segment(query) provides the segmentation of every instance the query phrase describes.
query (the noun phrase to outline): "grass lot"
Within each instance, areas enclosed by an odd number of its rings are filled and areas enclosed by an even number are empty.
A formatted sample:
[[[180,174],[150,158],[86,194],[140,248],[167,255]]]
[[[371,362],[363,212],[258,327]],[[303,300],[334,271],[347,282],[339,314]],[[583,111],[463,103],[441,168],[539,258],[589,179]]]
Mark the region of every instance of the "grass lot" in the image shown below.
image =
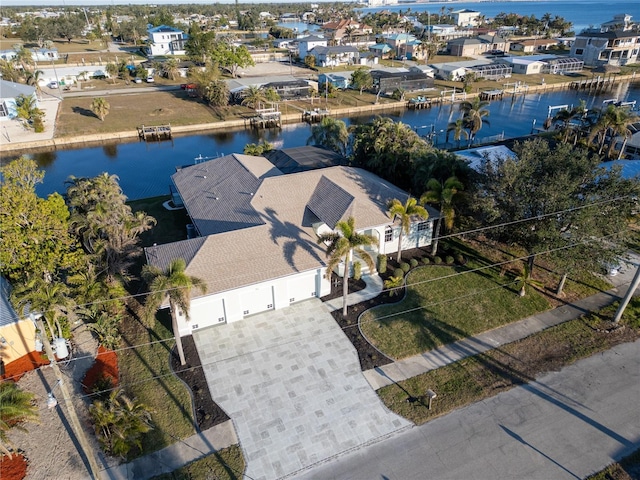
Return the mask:
[[[231,480],[242,479],[245,466],[243,455],[238,445],[234,445],[201,459],[191,463],[171,473],[153,477],[152,480],[189,480],[204,479]]]
[[[131,95],[108,95],[106,99],[110,105],[110,111],[103,123],[89,110],[93,97],[64,98],[59,109],[56,131],[56,137],[82,135],[89,131],[93,133],[104,133],[135,130],[137,126],[166,124],[177,125],[189,125],[216,122],[248,117],[252,111],[245,107],[223,108],[211,108],[198,99],[191,98],[182,90],[168,92],[138,93]]]
[[[608,307],[597,314],[570,321],[492,351],[465,359],[450,365],[383,388],[377,392],[387,407],[417,424],[422,424],[438,416],[445,415],[453,410],[478,401],[532,380],[540,374],[556,370],[624,342],[634,341],[640,337],[640,300],[636,298],[628,306],[622,321],[623,328],[611,329],[610,321],[616,312],[617,304]],[[431,389],[437,393],[437,397],[433,402],[431,411],[426,408],[428,401],[424,397],[426,389]]]
[[[122,334],[124,347],[139,345],[135,348],[118,351],[118,357],[121,382],[133,396],[153,410],[154,429],[142,437],[143,455],[153,452],[172,444],[178,439],[183,439],[195,433],[191,398],[187,388],[171,371],[169,361],[170,350],[174,344],[168,311],[164,310],[157,315],[160,319],[152,330],[147,329],[132,317],[123,323],[123,330]]]
[[[589,476],[586,480],[631,480],[640,478],[640,448],[633,453],[619,462],[611,465],[597,473]]]

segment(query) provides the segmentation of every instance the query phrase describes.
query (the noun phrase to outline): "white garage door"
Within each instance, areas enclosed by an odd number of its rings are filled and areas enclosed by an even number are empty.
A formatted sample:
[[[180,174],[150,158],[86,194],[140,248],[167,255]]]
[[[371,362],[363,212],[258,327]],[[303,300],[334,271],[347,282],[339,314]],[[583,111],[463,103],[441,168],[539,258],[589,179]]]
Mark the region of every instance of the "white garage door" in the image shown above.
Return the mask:
[[[243,291],[242,295],[243,315],[245,316],[273,309],[274,307],[273,287],[270,285]]]
[[[315,276],[309,276],[307,277],[300,278],[293,280],[289,280],[287,284],[289,302],[294,303],[303,300],[315,297],[316,293]]]
[[[219,299],[206,300],[206,299],[201,302],[193,302],[190,309],[190,321],[192,330],[226,322],[226,318],[223,299],[219,298]]]

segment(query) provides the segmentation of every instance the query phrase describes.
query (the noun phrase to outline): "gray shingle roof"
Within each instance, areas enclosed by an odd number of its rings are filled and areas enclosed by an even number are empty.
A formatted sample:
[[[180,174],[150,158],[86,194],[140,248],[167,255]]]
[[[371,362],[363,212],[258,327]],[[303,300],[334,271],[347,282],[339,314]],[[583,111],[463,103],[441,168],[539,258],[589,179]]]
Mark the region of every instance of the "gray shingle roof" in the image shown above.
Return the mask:
[[[6,99],[10,98],[14,98],[22,94],[26,96],[32,96],[35,92],[35,87],[27,85],[11,82],[4,80],[0,80],[0,98]]]
[[[262,157],[256,157],[235,154],[180,169],[171,177],[198,232],[203,236],[251,227],[264,223],[260,216],[251,206],[251,199],[260,184],[260,177],[281,174],[272,164]]]
[[[330,228],[334,229],[336,225],[348,210],[354,200],[353,196],[330,180],[323,176],[318,183],[307,205],[309,209],[318,219],[327,224]]]
[[[187,273],[202,279],[208,285],[208,294],[225,291],[326,266],[325,250],[316,244],[317,235],[314,230],[307,206],[311,205],[332,223],[354,216],[358,230],[390,224],[386,206],[389,199],[397,198],[403,202],[408,198],[405,192],[371,173],[357,168],[339,166],[264,178],[249,201],[234,201],[216,203],[209,201],[208,205],[218,209],[220,204],[251,211],[247,228],[239,228],[191,240],[146,248],[148,262],[163,269],[173,258],[182,257],[187,261]],[[222,163],[241,163],[234,154],[210,161],[208,175],[214,172],[234,172],[254,185],[259,181],[252,176],[247,178],[236,166],[226,166]],[[320,200],[329,193],[338,194],[342,200],[332,199],[325,205]],[[192,182],[199,186],[202,180],[194,176],[202,170],[196,170],[191,175]],[[194,193],[190,198],[199,203],[202,195]],[[429,212],[433,220],[439,213],[430,207]],[[234,218],[234,213],[220,214],[221,218]],[[229,221],[224,226],[238,227]],[[207,204],[197,207],[203,210]],[[348,197],[351,202],[345,207]],[[190,211],[195,209],[187,204]]]

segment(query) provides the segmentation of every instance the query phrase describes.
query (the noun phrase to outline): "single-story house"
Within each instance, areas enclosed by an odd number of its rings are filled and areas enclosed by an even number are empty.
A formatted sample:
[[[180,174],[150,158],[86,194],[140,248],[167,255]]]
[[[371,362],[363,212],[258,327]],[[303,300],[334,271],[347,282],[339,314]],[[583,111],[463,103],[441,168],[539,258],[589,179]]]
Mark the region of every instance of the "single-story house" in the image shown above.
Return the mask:
[[[10,286],[4,277],[0,277],[0,361],[3,362],[5,367],[10,363],[35,350],[36,330],[34,322],[30,318],[19,315],[14,309],[9,301]]]
[[[332,85],[336,88],[341,89],[346,89],[349,87],[350,83],[351,74],[341,73],[332,74],[330,73],[323,73],[318,76],[318,84],[323,85],[327,82]]]
[[[496,63],[507,65],[511,67],[514,74],[536,74],[543,73],[547,63],[537,58],[529,57],[514,57],[508,56],[506,57],[496,58]]]
[[[406,70],[402,71],[376,70],[372,70],[371,75],[373,78],[373,91],[379,91],[385,93],[391,93],[399,88],[409,91],[424,90],[429,89],[434,87],[434,79],[423,72],[411,71]]]
[[[0,79],[0,121],[5,120],[12,119],[17,117],[16,106],[16,98],[20,95],[31,96],[37,100],[36,89],[31,86],[7,81]]]
[[[344,64],[359,64],[359,52],[357,48],[350,46],[335,46],[331,47],[321,46],[315,46],[308,54],[315,56],[316,65],[321,67],[336,66]]]
[[[502,37],[495,35],[478,35],[480,36],[469,38],[459,38],[447,41],[447,49],[452,56],[471,56],[493,51],[508,51],[510,46],[510,41]]]
[[[44,48],[34,48],[30,50],[32,59],[36,62],[49,62],[54,61],[59,59],[58,49],[54,48],[50,49]],[[9,50],[4,50],[0,51],[0,59],[7,61],[9,61],[16,57],[17,53],[15,50],[11,49]]]
[[[432,78],[436,77],[435,76],[435,72],[434,68],[428,65],[414,65],[409,68],[410,73],[411,72],[419,72],[423,73],[429,77]]]
[[[328,294],[332,287],[326,277],[327,257],[323,246],[317,244],[318,235],[335,229],[337,222],[354,217],[358,231],[372,235],[377,241],[367,250],[375,259],[378,254],[390,255],[397,251],[400,225],[387,216],[387,201],[396,198],[403,202],[408,198],[407,193],[368,171],[345,166],[321,168],[285,175],[264,157],[233,154],[179,169],[171,178],[199,236],[191,239],[145,248],[146,262],[163,270],[173,259],[182,258],[186,261],[186,274],[199,278],[207,285],[207,293],[193,292],[189,320],[182,314],[178,314],[178,335],[185,336],[198,329],[222,323],[239,321],[252,314],[286,307],[293,303]],[[404,249],[431,245],[434,221],[440,216],[437,210],[427,207],[430,216],[427,220],[413,219],[409,234],[403,237]]]
[[[524,40],[516,41],[509,46],[511,50],[530,54],[545,51],[558,44],[557,39],[536,38],[534,39],[528,39]]]
[[[381,58],[388,54],[393,50],[391,46],[385,43],[377,43],[373,45],[370,45],[368,48],[369,52],[373,53],[377,57]]]

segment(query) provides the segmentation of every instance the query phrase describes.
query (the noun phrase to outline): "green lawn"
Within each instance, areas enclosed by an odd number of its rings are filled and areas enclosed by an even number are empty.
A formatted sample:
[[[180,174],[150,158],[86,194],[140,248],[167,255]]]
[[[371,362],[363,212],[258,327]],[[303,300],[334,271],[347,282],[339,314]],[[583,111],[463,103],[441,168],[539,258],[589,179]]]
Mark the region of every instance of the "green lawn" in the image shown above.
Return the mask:
[[[133,319],[123,323],[123,345],[125,349],[118,352],[120,375],[120,381],[134,397],[149,407],[153,412],[152,419],[155,428],[142,438],[143,455],[156,451],[174,443],[179,439],[184,439],[195,433],[193,421],[192,402],[188,389],[171,371],[169,363],[170,350],[174,344],[168,312],[164,310],[157,315],[162,318],[152,330],[148,330]],[[136,348],[126,349],[126,347],[136,345]]]
[[[502,277],[498,268],[481,268],[493,263],[488,259],[472,254],[465,266],[443,266],[429,265],[414,269],[407,276],[408,291],[404,301],[370,310],[361,317],[362,333],[381,351],[392,358],[398,359],[414,355],[463,338],[498,327],[550,308],[550,304],[540,293],[533,291],[524,297],[519,297],[514,284],[514,276],[508,272]]]
[[[152,480],[197,480],[204,479],[233,480],[245,478],[243,474],[245,467],[244,459],[240,448],[237,444],[193,462],[171,473],[153,477]]]
[[[177,210],[167,210],[162,204],[172,198],[168,195],[137,200],[128,202],[134,212],[143,211],[155,218],[157,222],[154,227],[141,235],[141,246],[146,247],[155,244],[163,244],[186,239],[186,225],[191,222],[189,217],[185,209]]]
[[[476,356],[470,357],[449,365],[383,388],[378,391],[379,396],[388,408],[417,424],[422,424],[436,417],[525,383],[533,381],[538,375],[551,371],[556,371],[581,359],[609,349],[618,344],[637,340],[640,335],[640,301],[635,298],[627,308],[622,321],[623,327],[617,330],[610,330],[610,321],[617,309],[617,304],[607,307],[600,312],[555,326],[521,340]],[[425,396],[426,389],[432,389],[437,395],[430,411]],[[621,480],[625,477],[613,477]]]

